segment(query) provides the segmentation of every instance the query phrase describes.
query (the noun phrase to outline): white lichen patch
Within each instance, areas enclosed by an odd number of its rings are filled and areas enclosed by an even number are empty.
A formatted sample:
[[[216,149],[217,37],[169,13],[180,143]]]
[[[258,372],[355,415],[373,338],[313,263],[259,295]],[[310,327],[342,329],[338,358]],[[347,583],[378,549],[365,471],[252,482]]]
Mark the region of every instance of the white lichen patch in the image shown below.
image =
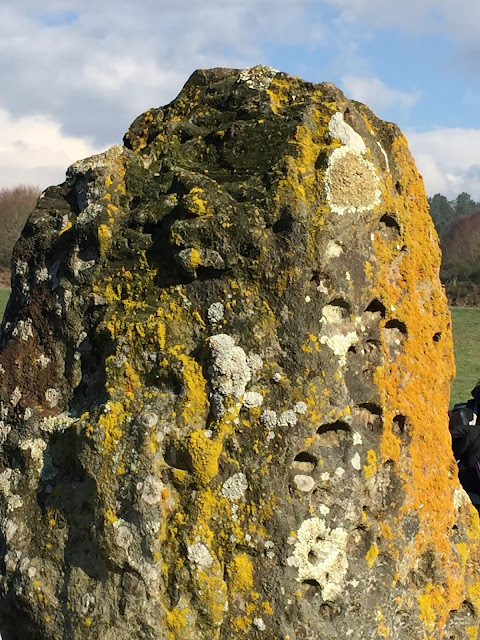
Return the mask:
[[[28,273],[29,269],[28,263],[20,260],[13,263],[13,267],[15,275],[20,276],[24,276]]]
[[[351,463],[354,469],[358,471],[361,469],[361,462],[359,453],[357,451],[351,460]]]
[[[268,429],[275,429],[278,421],[276,412],[270,409],[266,409],[262,414],[260,419],[264,427]]]
[[[35,364],[42,369],[46,368],[51,361],[51,358],[43,354],[42,354],[35,360]]]
[[[364,140],[352,127],[345,122],[343,113],[337,111],[330,120],[329,125],[329,132],[332,137],[340,140],[343,144],[360,153],[365,153],[367,150]]]
[[[300,475],[302,474],[294,476],[294,481],[296,486],[300,491],[307,492],[311,491],[315,485],[314,479],[310,476],[306,475]]]
[[[299,401],[294,405],[293,410],[297,413],[302,415],[306,414],[308,407],[306,403],[302,401]]]
[[[33,337],[33,327],[31,318],[27,318],[26,320],[20,320],[17,324],[13,330],[12,335],[15,337],[19,336],[22,340],[27,341],[28,339]]]
[[[248,488],[248,483],[245,473],[240,472],[233,475],[226,480],[223,485],[221,490],[221,494],[225,497],[232,501],[239,500],[243,499],[245,493]]]
[[[71,425],[77,420],[68,414],[68,413],[64,412],[57,415],[44,418],[40,424],[40,429],[43,431],[48,433],[61,432],[71,426]]]
[[[266,626],[264,620],[261,618],[257,617],[253,619],[253,624],[261,631],[262,631],[266,630]]]
[[[207,547],[202,543],[198,542],[193,545],[189,545],[187,549],[187,554],[188,558],[191,563],[196,565],[198,568],[203,569],[208,568],[212,566],[214,560]]]
[[[216,302],[209,306],[207,313],[207,317],[210,323],[218,323],[223,319],[224,315],[225,308],[222,302]]]
[[[362,445],[362,443],[363,443],[361,434],[358,432],[354,432],[353,435],[353,445]]]
[[[85,174],[89,171],[99,168],[108,168],[118,159],[123,155],[124,149],[121,145],[114,145],[106,151],[75,162],[67,168],[67,181],[72,183],[77,175]]]
[[[379,188],[379,178],[372,163],[361,156],[359,152],[349,146],[343,146],[334,150],[330,156],[324,180],[327,200],[332,211],[340,215],[347,213],[359,213],[371,210],[381,202],[381,192]]]
[[[74,274],[77,279],[80,273],[89,269],[93,267],[96,263],[95,259],[85,261],[79,258],[76,252],[75,252],[71,259],[71,267]]]
[[[209,340],[209,344],[211,355],[211,364],[209,368],[209,373],[211,377],[211,385],[213,389],[213,398],[214,404],[217,408],[218,413],[222,414],[224,412],[223,403],[223,398],[230,396],[234,398],[240,398],[244,395],[246,386],[251,378],[251,372],[247,362],[246,354],[242,348],[236,345],[232,337],[226,334],[218,334],[213,336]]]
[[[11,430],[11,425],[1,420],[0,423],[0,447],[4,444]]]
[[[322,309],[322,316],[320,320],[323,324],[328,323],[335,323],[342,322],[344,318],[345,313],[345,309],[339,306],[327,304]]]
[[[13,391],[11,396],[10,399],[10,404],[14,407],[17,405],[20,400],[22,396],[22,394],[20,389],[17,385]]]
[[[119,520],[114,524],[120,523],[118,527],[116,527],[115,540],[115,544],[127,552],[133,541],[133,535],[128,524],[124,520]]]
[[[5,532],[5,536],[7,543],[9,543],[13,540],[16,533],[18,529],[18,525],[12,520],[7,518],[3,525],[3,528]]]
[[[297,416],[294,410],[287,410],[282,412],[278,418],[278,426],[287,427],[292,427],[296,425],[297,421]]]
[[[321,587],[323,600],[333,600],[340,595],[347,574],[348,564],[346,553],[347,537],[347,530],[340,528],[329,529],[324,520],[314,517],[303,522],[298,531],[293,554],[287,561],[289,565],[297,567],[298,571],[297,581],[302,582],[308,580],[315,580]]]
[[[25,451],[29,451],[32,459],[36,464],[38,470],[41,471],[43,466],[43,462],[44,452],[47,446],[46,442],[40,438],[36,438],[34,439],[28,439],[21,442],[19,446],[21,450]]]
[[[50,276],[49,275],[47,267],[42,267],[42,268],[38,270],[35,274],[35,279],[36,283],[39,283],[44,282],[48,280]]]
[[[263,396],[260,392],[251,391],[244,394],[243,403],[246,408],[255,408],[261,406],[263,402]]]
[[[261,357],[257,354],[253,353],[250,353],[247,357],[247,364],[250,369],[252,374],[253,374],[260,370],[263,366],[263,361]]]
[[[346,364],[346,355],[350,347],[358,342],[358,336],[356,332],[349,332],[345,334],[340,333],[332,336],[321,336],[319,340],[321,344],[326,344],[339,359],[339,364],[343,366]]]
[[[141,499],[146,503],[150,505],[158,504],[162,498],[162,492],[167,488],[164,484],[153,476],[149,474],[145,479],[141,485]]]
[[[241,71],[238,78],[238,82],[243,82],[250,88],[260,90],[268,88],[278,72],[279,71],[269,66],[258,65],[254,67],[247,67],[242,70]]]
[[[54,388],[48,388],[45,392],[45,399],[47,403],[50,408],[54,408],[58,404],[59,396],[59,392]]]
[[[330,259],[339,257],[343,252],[343,249],[339,243],[333,240],[330,240],[327,245],[325,253],[326,257]]]

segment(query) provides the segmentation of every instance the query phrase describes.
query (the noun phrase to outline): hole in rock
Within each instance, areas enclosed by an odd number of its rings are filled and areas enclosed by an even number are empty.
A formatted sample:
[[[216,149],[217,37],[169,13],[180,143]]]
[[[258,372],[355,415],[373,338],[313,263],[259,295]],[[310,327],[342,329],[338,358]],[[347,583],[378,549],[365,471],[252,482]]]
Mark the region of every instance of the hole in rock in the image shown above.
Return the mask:
[[[435,342],[439,342],[441,338],[442,334],[441,332],[436,332],[433,337],[433,341]]]
[[[370,313],[374,314],[376,313],[380,313],[381,317],[384,318],[386,313],[386,309],[382,302],[377,299],[373,299],[370,303],[365,309],[365,313]]]
[[[351,308],[349,303],[345,300],[341,298],[337,298],[332,300],[329,304],[330,306],[342,308],[343,309],[349,313]]]
[[[316,468],[318,461],[316,457],[307,452],[303,451],[298,454],[294,459],[292,463],[291,468],[295,471],[306,473],[310,473]]]
[[[384,214],[380,220],[380,227],[384,234],[386,234],[391,238],[398,236],[400,233],[400,227],[394,216],[390,214]]]
[[[349,353],[356,354],[357,352],[357,350],[353,345],[349,347],[348,350]]]
[[[334,421],[336,422],[322,424],[317,430],[317,434],[322,435],[331,432],[338,432],[336,431],[346,432],[350,433],[351,429],[349,424],[341,420]]]
[[[406,424],[406,416],[399,414],[394,417],[393,422],[392,429],[393,433],[397,435],[402,434],[405,432]]]
[[[401,194],[403,190],[401,185],[399,181],[397,181],[395,185],[395,190],[396,188],[397,193]]]
[[[293,218],[290,212],[285,212],[281,215],[280,219],[275,222],[272,227],[273,232],[277,234],[280,233],[290,233],[293,228]]]
[[[359,406],[360,409],[363,409],[367,411],[371,414],[373,415],[380,416],[382,415],[382,408],[378,405],[374,403],[361,403]]]
[[[384,329],[384,333],[385,341],[389,348],[391,357],[398,355],[402,344],[406,338],[407,334],[407,329],[406,324],[396,319],[387,322]]]
[[[171,467],[187,471],[191,471],[192,466],[190,458],[186,452],[177,448],[175,445],[171,444],[166,447],[164,457],[166,463]]]
[[[396,319],[395,319],[388,321],[385,325],[385,329],[396,329],[402,333],[402,334],[407,335],[407,328],[405,323]]]
[[[310,563],[311,564],[315,565],[319,563],[320,559],[318,555],[314,550],[310,550],[308,554],[308,560]]]
[[[351,308],[349,303],[346,300],[339,298],[333,300],[322,308],[322,314],[324,321],[329,322],[339,322],[345,320],[349,318]]]
[[[317,464],[317,458],[311,454],[305,451],[303,451],[298,454],[294,457],[294,462],[306,462],[315,465]]]
[[[303,580],[302,583],[303,584],[314,587],[319,588],[320,588],[320,586],[319,582],[314,579],[305,579],[307,580]]]
[[[376,429],[381,428],[382,424],[382,410],[380,406],[374,403],[370,403],[366,402],[358,405],[355,410],[355,413],[360,420],[365,424]]]
[[[203,281],[216,279],[221,277],[225,273],[226,269],[216,269],[212,267],[208,267],[199,266],[197,269],[197,279]]]

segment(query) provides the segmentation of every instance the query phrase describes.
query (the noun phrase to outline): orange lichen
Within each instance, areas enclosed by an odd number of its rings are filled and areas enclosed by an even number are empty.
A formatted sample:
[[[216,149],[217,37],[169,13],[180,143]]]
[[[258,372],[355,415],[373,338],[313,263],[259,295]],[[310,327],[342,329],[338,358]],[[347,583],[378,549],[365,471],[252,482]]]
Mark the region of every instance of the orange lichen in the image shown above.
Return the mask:
[[[438,279],[440,254],[430,241],[432,226],[421,179],[413,164],[405,139],[398,136],[393,145],[395,159],[402,173],[401,194],[388,177],[384,184],[382,205],[385,210],[396,212],[403,236],[400,243],[376,234],[374,242],[376,278],[371,295],[383,301],[387,317],[380,323],[385,364],[374,376],[385,408],[383,433],[380,444],[381,461],[398,461],[406,452],[401,450],[399,438],[393,432],[394,421],[397,415],[413,426],[410,435],[408,475],[402,475],[405,498],[400,513],[406,515],[414,511],[419,515],[421,534],[414,539],[411,556],[413,562],[432,546],[443,558],[448,570],[443,584],[427,587],[419,602],[422,617],[430,630],[443,627],[449,611],[460,604],[463,576],[453,569],[458,564],[448,535],[455,521],[449,473],[452,459],[450,439],[446,422],[449,387],[453,373],[452,342],[448,310]],[[385,325],[390,318],[404,323],[407,329],[400,354],[392,359],[385,337]],[[429,297],[422,296],[423,282],[433,283]],[[441,342],[435,342],[432,337],[440,331],[442,336]],[[423,427],[428,414],[428,428]],[[405,243],[409,251],[400,250]],[[441,375],[431,376],[433,370]]]

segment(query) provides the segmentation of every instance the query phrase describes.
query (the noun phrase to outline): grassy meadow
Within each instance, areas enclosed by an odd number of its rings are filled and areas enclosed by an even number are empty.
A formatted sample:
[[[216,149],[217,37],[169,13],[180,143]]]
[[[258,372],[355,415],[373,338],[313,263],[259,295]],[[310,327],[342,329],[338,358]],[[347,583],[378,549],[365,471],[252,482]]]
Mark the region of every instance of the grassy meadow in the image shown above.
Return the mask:
[[[480,379],[480,337],[480,308],[452,308],[452,314],[455,356],[457,373],[452,385],[450,405],[469,399],[471,390]],[[0,319],[3,315],[10,291],[9,289],[0,289]]]
[[[0,289],[0,321],[3,316],[4,311],[10,294],[10,289]]]
[[[480,355],[478,349],[480,342],[480,308],[451,308],[452,317],[454,346],[456,366],[456,377],[452,384],[450,404],[468,400],[471,396],[470,392],[480,378]]]

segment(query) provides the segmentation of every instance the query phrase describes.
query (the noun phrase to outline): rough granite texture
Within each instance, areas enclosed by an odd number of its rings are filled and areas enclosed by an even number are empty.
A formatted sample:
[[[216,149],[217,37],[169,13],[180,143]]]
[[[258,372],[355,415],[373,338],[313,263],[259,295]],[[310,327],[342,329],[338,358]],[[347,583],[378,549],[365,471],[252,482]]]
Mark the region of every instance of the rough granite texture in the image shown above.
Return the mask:
[[[446,416],[453,366],[450,318],[438,276],[440,255],[422,184],[404,138],[396,126],[379,120],[366,106],[349,100],[332,83],[312,84],[265,67],[244,70],[218,69],[196,71],[173,103],[138,117],[120,145],[68,168],[66,183],[45,190],[14,252],[12,294],[3,324],[0,360],[0,509],[3,539],[0,590],[0,628],[4,640],[199,640],[476,639],[480,600],[479,517],[457,481]]]

